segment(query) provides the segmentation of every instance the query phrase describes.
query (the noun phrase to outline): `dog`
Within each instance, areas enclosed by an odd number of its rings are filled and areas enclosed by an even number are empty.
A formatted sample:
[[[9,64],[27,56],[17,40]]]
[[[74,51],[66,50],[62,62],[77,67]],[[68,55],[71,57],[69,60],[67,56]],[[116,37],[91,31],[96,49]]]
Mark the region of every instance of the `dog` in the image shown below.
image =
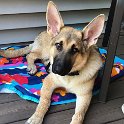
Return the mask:
[[[36,38],[33,44],[21,49],[17,50],[1,50],[0,55],[7,57],[16,57],[21,56],[28,53],[27,57],[28,66],[27,68],[30,74],[34,74],[37,70],[34,62],[36,59],[40,59],[47,65],[50,61],[50,72],[44,80],[43,85],[41,89],[41,96],[40,101],[38,105],[34,114],[27,120],[26,124],[42,124],[44,116],[48,110],[50,103],[51,96],[54,90],[58,87],[64,87],[69,92],[76,94],[77,99],[76,100],[76,104],[75,113],[72,118],[70,124],[82,124],[84,119],[85,114],[89,106],[92,96],[92,91],[94,84],[94,82],[98,72],[102,65],[102,60],[98,51],[96,45],[98,38],[102,32],[104,26],[105,18],[104,14],[100,14],[95,18],[82,30],[77,30],[72,27],[65,26],[61,16],[55,4],[50,0],[47,7],[46,17],[47,25],[47,31],[41,32]]]

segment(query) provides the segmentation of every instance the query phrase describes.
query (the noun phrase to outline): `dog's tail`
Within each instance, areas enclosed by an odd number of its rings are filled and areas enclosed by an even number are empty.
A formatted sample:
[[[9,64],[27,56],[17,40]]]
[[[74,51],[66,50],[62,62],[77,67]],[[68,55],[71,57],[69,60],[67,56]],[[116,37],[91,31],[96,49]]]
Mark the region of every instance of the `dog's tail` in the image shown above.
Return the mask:
[[[29,46],[31,45],[27,46],[23,48],[15,50],[0,50],[0,56],[2,56],[8,58],[12,58],[22,56],[29,53],[31,50],[31,46]]]

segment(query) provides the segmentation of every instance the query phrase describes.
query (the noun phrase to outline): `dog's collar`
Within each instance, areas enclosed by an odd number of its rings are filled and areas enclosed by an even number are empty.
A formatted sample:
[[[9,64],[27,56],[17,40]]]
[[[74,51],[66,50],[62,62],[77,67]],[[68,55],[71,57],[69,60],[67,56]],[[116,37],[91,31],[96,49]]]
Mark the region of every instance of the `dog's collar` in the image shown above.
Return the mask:
[[[68,76],[74,76],[79,75],[79,71],[76,71],[69,73]]]

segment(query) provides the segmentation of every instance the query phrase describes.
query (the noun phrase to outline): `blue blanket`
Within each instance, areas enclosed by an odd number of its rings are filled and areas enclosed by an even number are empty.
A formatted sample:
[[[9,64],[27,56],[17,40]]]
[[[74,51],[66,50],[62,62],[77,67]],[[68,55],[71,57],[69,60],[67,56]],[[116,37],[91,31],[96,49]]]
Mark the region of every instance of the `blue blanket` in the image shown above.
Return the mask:
[[[13,91],[18,94],[21,98],[32,101],[37,103],[39,102],[40,94],[40,90],[42,86],[42,83],[47,74],[45,67],[43,64],[37,61],[36,63],[38,72],[33,76],[29,75],[26,70],[27,66],[27,64],[25,56],[21,57],[13,58],[10,59],[2,57],[0,57],[0,90],[5,89],[9,89],[11,93],[11,91]],[[59,88],[55,90],[51,98],[51,104],[54,105],[67,103],[74,102],[76,101],[76,97],[74,94],[68,93],[67,93],[65,89]],[[115,57],[115,59],[111,76],[112,81],[113,80],[124,75],[124,60],[121,59],[117,57]],[[96,78],[95,85],[93,91],[93,95],[97,94],[99,91],[101,83],[102,76],[102,72],[103,68],[99,71],[98,77]],[[101,56],[103,60],[103,66],[105,61],[106,55],[106,50],[102,49],[99,49]],[[12,50],[15,49],[19,49],[23,47],[21,46],[11,46],[13,47],[8,47],[3,49],[8,49]],[[3,91],[6,92],[6,90]]]

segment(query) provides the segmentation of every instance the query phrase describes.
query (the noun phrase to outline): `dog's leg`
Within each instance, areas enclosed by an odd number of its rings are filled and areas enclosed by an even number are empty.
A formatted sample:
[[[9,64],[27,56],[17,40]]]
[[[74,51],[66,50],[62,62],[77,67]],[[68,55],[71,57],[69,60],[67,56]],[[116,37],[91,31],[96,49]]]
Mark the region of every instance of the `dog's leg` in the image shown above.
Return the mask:
[[[35,67],[34,61],[39,58],[40,58],[40,53],[36,52],[32,52],[30,53],[26,56],[26,57],[28,65],[27,70],[28,72],[29,70],[29,74],[35,74],[37,70],[36,65]]]
[[[50,77],[50,73],[44,80],[43,85],[41,91],[41,96],[40,101],[38,105],[34,114],[30,117],[26,123],[27,124],[42,124],[42,123],[44,116],[48,110],[49,106],[50,106],[51,98],[52,93],[55,88],[57,87],[56,84],[53,83],[51,78]]]
[[[75,110],[75,114],[73,115],[72,120],[70,124],[83,124],[84,117],[87,110],[89,106],[91,100],[92,94],[93,93],[89,93],[81,96],[77,95],[76,106]]]

